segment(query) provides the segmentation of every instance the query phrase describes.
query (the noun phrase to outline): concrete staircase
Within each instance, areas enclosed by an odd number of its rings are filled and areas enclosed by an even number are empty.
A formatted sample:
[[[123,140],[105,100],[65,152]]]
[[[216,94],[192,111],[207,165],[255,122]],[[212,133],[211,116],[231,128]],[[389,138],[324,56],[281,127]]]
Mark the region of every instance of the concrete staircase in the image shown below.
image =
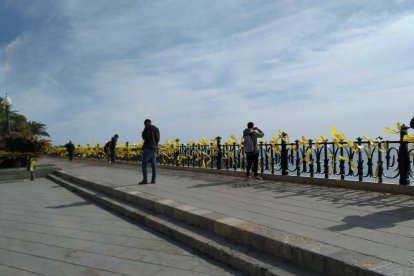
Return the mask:
[[[71,174],[61,171],[57,171],[47,177],[51,180],[127,218],[143,224],[157,231],[182,242],[212,258],[227,264],[249,275],[320,275],[324,274],[333,275],[414,275],[414,271],[408,267],[403,267],[388,261],[308,239],[278,230],[207,210],[194,207],[183,203],[137,191],[128,191],[127,187],[110,188],[105,183],[88,180],[84,177]]]

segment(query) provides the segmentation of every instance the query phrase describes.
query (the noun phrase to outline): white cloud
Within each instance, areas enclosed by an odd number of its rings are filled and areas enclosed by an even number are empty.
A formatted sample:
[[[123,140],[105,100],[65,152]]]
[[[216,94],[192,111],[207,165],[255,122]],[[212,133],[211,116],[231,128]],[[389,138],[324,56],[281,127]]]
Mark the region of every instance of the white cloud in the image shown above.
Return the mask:
[[[42,31],[42,43],[36,41],[36,31],[25,36],[24,52],[30,53],[26,72],[23,60],[14,57],[6,64],[23,71],[21,76],[13,75],[10,80],[5,80],[6,65],[0,65],[0,79],[16,96],[15,104],[29,116],[47,123],[55,143],[63,143],[70,139],[77,143],[102,142],[118,132],[124,142],[138,140],[144,118],[150,118],[161,128],[163,138],[178,137],[185,141],[202,137],[239,135],[248,121],[253,121],[262,127],[269,136],[276,135],[279,128],[289,132],[292,137],[308,136],[315,137],[327,132],[334,125],[350,137],[366,134],[373,136],[382,135],[384,127],[411,118],[414,62],[411,58],[414,43],[414,13],[408,2],[378,1],[374,6],[362,1],[309,2],[305,1],[293,4],[288,1],[260,5],[256,2],[228,1],[218,4],[207,1],[181,1],[103,3],[99,5],[77,1],[65,1],[57,11],[63,13],[58,25]]]

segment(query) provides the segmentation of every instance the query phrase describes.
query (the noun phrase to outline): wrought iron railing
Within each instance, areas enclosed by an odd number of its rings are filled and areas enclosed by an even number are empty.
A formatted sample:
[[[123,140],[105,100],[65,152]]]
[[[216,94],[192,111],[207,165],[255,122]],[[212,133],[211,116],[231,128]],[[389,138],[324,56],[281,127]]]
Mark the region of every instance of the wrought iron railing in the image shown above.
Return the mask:
[[[280,143],[259,143],[259,169],[261,173],[287,175],[354,180],[358,181],[393,182],[402,185],[409,185],[413,176],[411,167],[414,163],[413,150],[409,148],[409,143],[403,139],[407,132],[408,127],[402,125],[400,132],[400,139],[395,141],[384,140],[380,137],[366,141],[362,138],[358,138],[354,141],[338,140],[334,141],[322,140],[297,140],[293,142],[289,142],[285,133],[281,133]],[[182,166],[224,170],[245,171],[246,159],[242,143],[222,143],[221,137],[216,137],[215,143],[194,144],[179,144],[179,140],[169,144],[160,146],[160,151],[157,163],[174,166]],[[135,146],[130,147],[128,143],[118,150],[117,161],[130,162],[141,162],[142,148]],[[100,152],[92,154],[81,154],[85,158],[105,158],[104,154]]]

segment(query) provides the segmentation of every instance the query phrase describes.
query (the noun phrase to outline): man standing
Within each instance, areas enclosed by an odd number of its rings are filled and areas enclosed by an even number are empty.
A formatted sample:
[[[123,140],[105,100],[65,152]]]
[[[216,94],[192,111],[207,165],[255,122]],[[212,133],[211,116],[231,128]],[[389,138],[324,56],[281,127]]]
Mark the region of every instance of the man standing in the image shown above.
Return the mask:
[[[111,139],[110,143],[107,143],[109,148],[110,154],[110,161],[113,165],[115,163],[115,159],[116,147],[117,141],[119,137],[118,134],[115,134]]]
[[[254,179],[262,180],[262,178],[258,176],[259,146],[258,148],[257,139],[261,138],[265,135],[259,128],[255,127],[253,123],[249,122],[246,129],[243,131],[244,149],[247,159],[246,177],[251,178],[250,174],[250,170],[253,164]]]
[[[143,180],[137,184],[141,185],[148,184],[147,175],[147,165],[149,161],[151,162],[152,172],[152,178],[151,183],[155,185],[156,177],[156,156],[158,148],[158,144],[160,140],[160,134],[159,130],[156,126],[152,125],[151,119],[147,119],[143,122],[145,127],[142,133],[142,137],[144,141],[143,148],[142,162],[142,166]]]
[[[73,155],[75,148],[74,144],[70,141],[65,145],[65,146],[67,150],[70,162],[71,160],[72,162],[73,156]]]

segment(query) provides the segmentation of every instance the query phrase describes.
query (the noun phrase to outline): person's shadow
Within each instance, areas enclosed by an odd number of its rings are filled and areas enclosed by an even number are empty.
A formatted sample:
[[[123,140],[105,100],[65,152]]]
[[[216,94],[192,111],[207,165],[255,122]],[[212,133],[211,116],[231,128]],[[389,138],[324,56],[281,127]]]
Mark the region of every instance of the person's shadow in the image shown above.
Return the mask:
[[[333,231],[342,231],[358,227],[370,229],[389,228],[394,227],[397,223],[414,219],[414,207],[402,207],[397,209],[378,212],[364,216],[360,216],[354,215],[345,217],[343,220],[344,224],[330,227],[326,229]]]
[[[53,206],[48,206],[44,208],[48,208],[53,209],[58,209],[72,207],[76,207],[80,206],[89,205],[93,203],[86,201],[82,201],[84,202],[77,202],[69,204],[64,204]]]

